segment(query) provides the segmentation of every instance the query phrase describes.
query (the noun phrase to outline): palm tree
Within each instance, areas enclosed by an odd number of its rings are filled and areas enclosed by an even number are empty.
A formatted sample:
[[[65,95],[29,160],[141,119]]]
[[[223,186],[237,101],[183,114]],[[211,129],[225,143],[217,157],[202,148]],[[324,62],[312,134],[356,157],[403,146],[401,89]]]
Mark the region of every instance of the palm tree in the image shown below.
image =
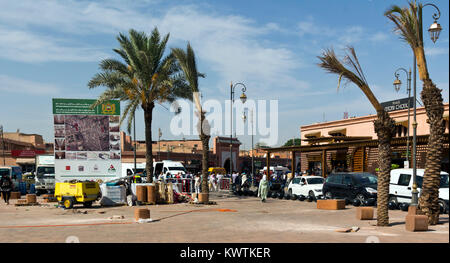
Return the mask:
[[[202,183],[202,193],[209,193],[207,175],[208,171],[209,155],[210,126],[208,122],[205,117],[205,112],[202,108],[199,91],[198,78],[201,77],[205,77],[205,75],[197,71],[197,67],[196,62],[195,55],[194,51],[189,43],[187,45],[186,51],[180,48],[172,48],[172,53],[178,62],[186,80],[193,94],[193,98],[196,109],[196,113],[199,118],[199,123],[197,124],[197,128],[199,132],[199,136],[202,142],[202,172],[203,176]]]
[[[155,103],[173,102],[178,98],[191,98],[192,94],[179,73],[179,69],[172,54],[164,57],[166,45],[169,38],[169,34],[165,35],[162,39],[156,26],[149,36],[144,32],[138,32],[133,29],[129,30],[129,38],[121,33],[117,38],[120,45],[120,49],[113,49],[123,60],[124,62],[114,59],[105,59],[101,61],[99,66],[102,72],[95,74],[88,84],[90,89],[100,86],[104,86],[108,88],[99,96],[93,107],[111,99],[118,99],[127,103],[120,121],[121,125],[126,116],[128,119],[128,131],[131,131],[131,124],[135,116],[136,109],[140,106],[144,112],[146,151],[146,166],[147,182],[153,182],[152,132],[151,127]]]
[[[338,60],[333,50],[329,49],[323,52],[322,56],[317,57],[322,61],[318,65],[330,73],[339,74],[338,89],[342,78],[349,82],[353,83],[361,89],[377,112],[377,118],[374,122],[375,131],[378,137],[378,167],[379,165],[378,182],[377,211],[377,226],[389,226],[388,206],[389,196],[389,189],[391,162],[391,149],[390,145],[391,139],[395,132],[395,123],[376,98],[372,92],[366,80],[353,47],[348,47],[349,55],[347,54],[342,62]]]
[[[439,205],[438,201],[439,197],[440,172],[445,128],[443,117],[444,108],[443,105],[443,100],[441,92],[432,81],[429,76],[424,48],[422,24],[422,10],[423,6],[421,3],[417,4],[416,1],[409,1],[409,7],[400,7],[396,5],[391,6],[384,15],[395,24],[394,30],[399,34],[401,39],[410,45],[414,53],[417,63],[419,73],[419,77],[423,82],[423,88],[421,93],[421,97],[426,110],[430,131],[427,148],[425,170],[422,187],[419,200],[420,211],[428,216],[428,223],[431,225],[437,224],[439,220]]]

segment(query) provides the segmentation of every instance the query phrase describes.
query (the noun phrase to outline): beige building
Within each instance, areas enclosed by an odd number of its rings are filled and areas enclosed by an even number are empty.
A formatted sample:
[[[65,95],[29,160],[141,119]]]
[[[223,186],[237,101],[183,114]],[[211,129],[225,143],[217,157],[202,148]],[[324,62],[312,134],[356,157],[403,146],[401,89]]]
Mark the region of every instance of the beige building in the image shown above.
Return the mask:
[[[333,171],[367,171],[375,174],[378,166],[378,144],[373,122],[376,118],[376,114],[361,117],[347,118],[341,120],[310,124],[300,127],[302,146],[295,146],[264,149],[268,153],[289,152],[296,159],[290,159],[296,171],[306,171],[310,174],[315,174],[324,176]],[[412,167],[413,109],[410,110],[410,123],[408,124],[408,109],[389,112],[396,124],[396,133],[391,142],[391,162],[401,168],[407,166]],[[417,168],[424,168],[426,160],[427,144],[429,133],[429,126],[424,106],[416,109],[417,129]],[[449,103],[444,104],[445,136],[441,167],[442,170],[449,172]],[[270,163],[271,155],[266,158],[266,163]],[[408,137],[408,125],[410,130],[410,136]]]
[[[317,123],[300,127],[301,133],[301,139],[309,143],[323,143],[326,141],[320,142],[316,140],[308,140],[312,139],[342,136],[353,137],[351,136],[367,137],[373,139],[377,139],[377,136],[374,130],[373,121],[378,117],[375,115],[368,115],[368,116],[349,118],[340,120],[321,123]],[[390,112],[390,116],[396,121],[397,131],[395,137],[402,137],[407,136],[408,118],[408,109]],[[417,129],[417,135],[429,135],[429,125],[427,122],[426,112],[424,106],[416,109]],[[448,103],[444,105],[444,116],[446,129],[444,133],[449,133],[449,105]],[[412,126],[413,118],[413,111],[411,108],[410,113],[410,136],[414,135]]]
[[[35,156],[39,154],[53,154],[54,150],[54,143],[46,143],[43,139],[42,135],[34,134],[28,134],[22,133],[21,134],[19,130],[15,132],[4,132],[2,141],[0,137],[0,165],[9,165],[20,166],[24,172],[33,170],[35,165]]]

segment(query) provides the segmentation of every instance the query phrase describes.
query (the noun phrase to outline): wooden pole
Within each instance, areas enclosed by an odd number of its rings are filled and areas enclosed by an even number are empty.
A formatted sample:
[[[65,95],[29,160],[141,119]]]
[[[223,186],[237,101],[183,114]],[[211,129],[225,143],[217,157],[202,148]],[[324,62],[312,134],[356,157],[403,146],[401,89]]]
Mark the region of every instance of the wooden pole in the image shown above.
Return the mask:
[[[324,177],[325,179],[326,175],[326,150],[322,150],[322,158],[321,163],[322,167],[321,171],[322,169],[322,177]]]
[[[270,170],[270,154],[272,153],[268,152],[267,152],[266,156],[266,160],[267,174],[267,178],[270,182],[271,179]]]
[[[295,155],[295,151],[292,151],[292,156],[291,165],[291,169],[292,175],[295,175],[295,169],[296,171],[295,167],[296,169],[295,164],[295,157],[296,159]]]

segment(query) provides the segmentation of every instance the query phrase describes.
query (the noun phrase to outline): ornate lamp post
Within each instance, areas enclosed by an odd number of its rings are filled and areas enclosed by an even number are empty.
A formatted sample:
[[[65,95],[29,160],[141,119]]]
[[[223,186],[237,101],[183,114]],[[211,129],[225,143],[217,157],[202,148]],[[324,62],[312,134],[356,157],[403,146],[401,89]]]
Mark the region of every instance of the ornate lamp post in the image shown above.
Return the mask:
[[[233,124],[233,112],[234,94],[234,90],[237,85],[241,85],[243,86],[242,91],[242,95],[241,93],[240,99],[243,104],[245,103],[247,98],[245,94],[246,88],[246,86],[242,83],[237,83],[233,85],[231,82],[230,89],[230,98],[231,102],[230,113],[230,120],[231,125],[230,130],[230,175],[232,175],[233,171],[233,167],[232,148],[232,134],[233,128],[232,130]],[[236,160],[238,157],[239,156],[236,156]]]
[[[409,169],[410,153],[409,149],[410,131],[410,112],[411,104],[410,106],[411,98],[411,69],[407,72],[405,68],[400,68],[396,70],[394,74],[396,78],[393,84],[396,91],[399,92],[402,83],[401,82],[398,77],[399,77],[398,71],[403,71],[406,73],[407,77],[407,82],[408,102],[408,113],[407,144],[407,149],[406,154],[408,163],[408,167]],[[416,120],[416,111],[415,102],[414,105],[414,123]],[[416,131],[414,131],[414,136],[413,140],[415,144],[416,138]],[[414,92],[414,102],[416,99],[416,92]],[[415,152],[413,157],[414,161],[412,162],[415,162]]]

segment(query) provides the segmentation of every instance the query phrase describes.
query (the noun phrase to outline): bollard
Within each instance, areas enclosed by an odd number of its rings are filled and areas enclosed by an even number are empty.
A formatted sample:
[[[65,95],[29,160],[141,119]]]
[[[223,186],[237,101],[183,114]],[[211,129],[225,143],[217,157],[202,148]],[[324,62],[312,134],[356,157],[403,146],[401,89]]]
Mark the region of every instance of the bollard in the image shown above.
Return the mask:
[[[345,200],[341,199],[328,199],[324,200],[317,200],[317,209],[334,210],[346,209],[345,208]]]
[[[147,202],[150,204],[156,204],[156,189],[154,185],[148,185],[147,187],[146,185],[147,195]]]
[[[135,221],[139,221],[139,219],[149,219],[150,217],[150,210],[145,208],[135,208]]]
[[[26,197],[26,201],[28,204],[32,204],[37,203],[37,199],[35,194],[27,194]]]
[[[374,208],[372,207],[357,207],[356,212],[356,216],[358,220],[372,220],[374,215]]]
[[[209,193],[199,193],[198,195],[198,199],[199,203],[205,203],[205,204],[209,202]]]
[[[136,186],[136,191],[137,201],[142,202],[147,202],[147,190],[146,186],[145,186],[140,185]]]
[[[413,215],[409,214],[406,216],[405,225],[405,229],[408,231],[413,231],[411,232],[420,231],[427,231],[428,229],[428,217],[425,215]]]

